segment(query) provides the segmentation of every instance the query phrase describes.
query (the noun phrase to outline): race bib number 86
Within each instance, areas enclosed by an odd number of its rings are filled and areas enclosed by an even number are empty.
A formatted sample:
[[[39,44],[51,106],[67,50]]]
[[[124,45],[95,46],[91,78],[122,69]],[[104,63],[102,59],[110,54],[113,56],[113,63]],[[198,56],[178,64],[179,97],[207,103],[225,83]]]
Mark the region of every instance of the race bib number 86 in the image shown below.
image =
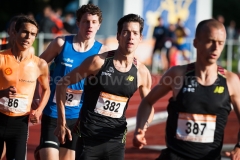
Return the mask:
[[[28,96],[26,95],[19,95],[19,94],[15,97],[17,98],[11,99],[7,99],[9,98],[4,97],[0,99],[0,108],[4,110],[9,111],[16,113],[25,113],[27,112],[28,102]]]
[[[209,143],[210,143],[214,141],[214,136],[216,125],[216,115],[195,114],[186,113],[179,113],[178,123],[176,137],[181,140],[194,142]]]
[[[96,106],[94,110],[94,112],[102,115],[114,118],[120,118],[123,114],[124,109],[128,100],[128,98],[126,97],[118,96],[111,94],[103,92],[101,92],[97,102]]]

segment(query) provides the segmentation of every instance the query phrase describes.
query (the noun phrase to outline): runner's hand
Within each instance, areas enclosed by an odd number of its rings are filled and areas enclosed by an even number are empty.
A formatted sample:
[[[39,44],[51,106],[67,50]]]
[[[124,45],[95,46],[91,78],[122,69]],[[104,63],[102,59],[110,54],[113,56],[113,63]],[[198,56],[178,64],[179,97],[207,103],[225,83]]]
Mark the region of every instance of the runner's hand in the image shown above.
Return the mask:
[[[144,145],[147,145],[145,137],[145,131],[143,130],[139,130],[138,132],[134,134],[133,143],[134,146],[140,149],[143,148]]]
[[[42,111],[38,109],[34,110],[31,110],[30,117],[30,121],[32,124],[36,124],[40,122],[40,116],[42,115]]]
[[[64,144],[66,141],[65,136],[66,138],[66,134],[68,138],[71,142],[72,140],[71,130],[66,126],[61,125],[57,125],[57,126],[54,132],[54,135],[57,136],[58,139],[61,144]]]
[[[8,97],[6,98],[12,99],[16,97],[16,88],[14,86],[10,86],[10,87],[4,90],[2,90],[2,96],[4,97]]]
[[[240,160],[240,148],[236,147],[235,148],[233,151],[225,152],[225,154],[226,156],[231,158],[231,160]]]

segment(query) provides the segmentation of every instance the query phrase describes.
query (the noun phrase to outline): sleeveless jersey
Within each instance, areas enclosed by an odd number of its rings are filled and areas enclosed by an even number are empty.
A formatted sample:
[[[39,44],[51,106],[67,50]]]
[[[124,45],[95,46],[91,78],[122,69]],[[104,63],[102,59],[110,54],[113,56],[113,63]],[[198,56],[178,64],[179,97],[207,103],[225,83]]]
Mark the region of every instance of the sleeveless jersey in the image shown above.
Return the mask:
[[[61,79],[60,78],[64,76],[80,65],[87,57],[97,54],[100,50],[102,46],[102,44],[96,41],[95,42],[92,48],[86,52],[78,52],[74,50],[73,45],[73,35],[69,36],[65,36],[65,42],[62,50],[60,54],[54,59],[54,63],[51,65],[50,70],[50,86],[51,92],[49,100],[46,106],[43,111],[43,114],[47,115],[54,118],[57,118],[56,93],[55,94],[56,86],[57,82]],[[71,119],[78,118],[80,109],[81,109],[82,103],[82,99],[81,101],[82,94],[84,87],[84,79],[79,82],[75,84],[68,86],[66,93],[65,114],[65,115],[67,119]]]
[[[32,100],[34,93],[36,85],[36,82],[39,75],[39,68],[38,66],[40,58],[37,57],[31,54],[25,59],[20,62],[17,61],[11,51],[11,49],[7,49],[9,50],[0,51],[0,88],[1,90],[9,88],[10,86],[14,86],[16,89],[17,96],[13,99],[9,99],[5,97],[0,98],[0,112],[6,115],[11,116],[17,116],[28,115],[30,112]]]
[[[127,110],[129,100],[137,89],[137,70],[136,66],[137,62],[135,58],[130,70],[127,72],[120,72],[115,68],[113,63],[114,51],[110,51],[102,67],[96,76],[91,76],[86,79],[85,83],[86,83],[84,92],[85,92],[84,100],[82,109],[80,115],[80,128],[81,136],[93,139],[102,140],[118,141],[124,144],[127,130],[127,124],[125,114],[126,108]]]
[[[208,160],[213,160],[217,158],[220,154],[222,148],[224,133],[224,129],[227,121],[228,115],[231,110],[231,106],[230,97],[225,76],[224,75],[224,69],[218,65],[218,77],[214,83],[214,84],[208,86],[204,86],[198,83],[195,76],[194,63],[188,65],[183,86],[182,87],[177,96],[175,101],[171,98],[167,107],[168,115],[166,131],[166,137],[167,147],[171,149],[177,153],[189,159]]]

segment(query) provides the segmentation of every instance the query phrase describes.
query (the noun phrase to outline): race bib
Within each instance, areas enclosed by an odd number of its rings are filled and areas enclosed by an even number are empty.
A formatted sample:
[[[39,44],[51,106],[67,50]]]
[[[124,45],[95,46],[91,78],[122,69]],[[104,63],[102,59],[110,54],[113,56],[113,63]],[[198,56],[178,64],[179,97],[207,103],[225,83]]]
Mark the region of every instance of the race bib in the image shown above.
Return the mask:
[[[96,107],[95,106],[94,112],[99,114],[113,118],[120,118],[123,114],[124,109],[128,100],[128,98],[126,97],[118,96],[111,94],[103,92],[101,92],[97,102]]]
[[[214,141],[214,135],[216,127],[216,115],[195,114],[186,113],[179,113],[178,124],[176,134],[177,139],[179,139],[185,141],[197,142],[204,143],[210,143]]]
[[[28,102],[28,95],[21,95],[19,94],[15,97],[17,98],[11,99],[4,97],[3,96],[0,100],[0,108],[1,110],[10,111],[16,113],[25,113],[27,112]]]
[[[81,98],[83,90],[73,90],[69,88],[67,88],[66,91],[66,97],[65,106],[78,106],[81,100]],[[53,102],[56,103],[56,91],[53,99]]]

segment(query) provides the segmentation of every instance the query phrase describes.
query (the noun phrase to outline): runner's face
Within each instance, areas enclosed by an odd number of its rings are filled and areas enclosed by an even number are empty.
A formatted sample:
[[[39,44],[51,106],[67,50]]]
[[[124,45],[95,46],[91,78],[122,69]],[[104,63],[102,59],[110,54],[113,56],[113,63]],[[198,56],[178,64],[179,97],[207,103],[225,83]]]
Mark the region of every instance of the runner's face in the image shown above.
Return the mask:
[[[209,27],[209,29],[203,30],[199,36],[199,37],[194,40],[194,44],[197,50],[198,57],[204,61],[211,64],[214,63],[216,63],[221,54],[222,50],[223,50],[226,37],[226,32],[223,26],[218,28],[214,27]]]
[[[24,50],[27,49],[32,46],[33,43],[37,35],[37,27],[34,25],[30,23],[23,23],[19,31],[18,32],[14,31],[15,35],[14,35],[16,39],[15,38],[15,42],[20,50]]]
[[[142,36],[140,32],[140,24],[137,22],[126,22],[128,23],[124,23],[123,26],[122,30],[120,34],[118,33],[117,37],[119,44],[120,49],[125,53],[127,54],[131,54],[131,53],[135,52],[136,49],[138,45],[141,41],[142,40]]]
[[[99,29],[100,28],[99,17],[97,15],[93,15],[88,13],[85,13],[82,17],[80,21],[77,25],[78,25],[80,34],[81,35],[87,39],[95,38],[96,33]]]

